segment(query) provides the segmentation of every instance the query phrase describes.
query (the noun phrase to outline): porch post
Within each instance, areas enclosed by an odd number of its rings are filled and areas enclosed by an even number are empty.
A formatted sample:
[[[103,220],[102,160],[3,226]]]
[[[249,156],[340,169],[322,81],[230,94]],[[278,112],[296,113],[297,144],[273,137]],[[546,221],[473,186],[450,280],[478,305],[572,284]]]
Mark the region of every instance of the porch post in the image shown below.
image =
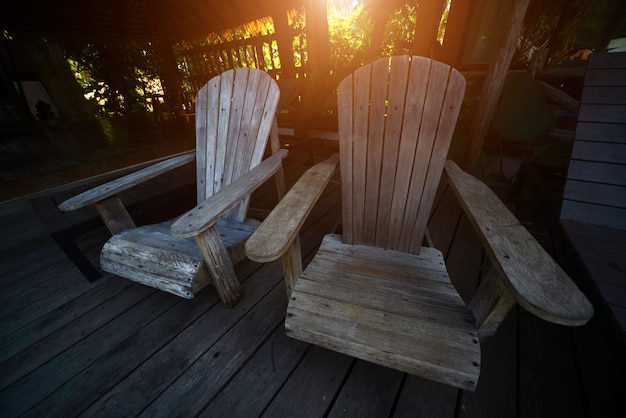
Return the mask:
[[[295,79],[296,74],[295,69],[292,40],[293,42],[293,32],[288,22],[287,11],[283,9],[277,9],[272,15],[273,20],[276,32],[276,36],[280,58],[281,66],[281,78],[286,79]]]

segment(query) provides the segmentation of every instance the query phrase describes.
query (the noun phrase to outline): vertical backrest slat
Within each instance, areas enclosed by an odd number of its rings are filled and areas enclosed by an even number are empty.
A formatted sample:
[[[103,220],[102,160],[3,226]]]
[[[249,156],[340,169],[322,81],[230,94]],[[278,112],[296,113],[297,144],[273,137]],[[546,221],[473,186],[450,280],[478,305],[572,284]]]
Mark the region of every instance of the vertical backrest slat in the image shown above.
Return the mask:
[[[354,80],[352,74],[338,86],[338,132],[341,139],[339,143],[339,147],[341,159],[341,180],[345,187],[350,184],[355,185],[352,178],[353,160],[353,129],[355,117],[353,107]],[[343,238],[345,242],[350,243],[354,242],[355,238],[353,234],[354,227],[353,216],[354,212],[352,195],[344,192],[342,198]]]
[[[383,143],[387,110],[387,100],[389,73],[389,60],[381,59],[373,63],[372,67],[370,92],[367,143],[366,148],[365,195],[362,227],[364,237],[375,237],[376,233],[381,174],[382,165]]]
[[[212,110],[218,108],[219,104],[220,77],[215,77],[199,90],[196,99],[196,147],[197,187],[197,198],[199,203],[214,193],[214,182],[216,145],[218,134],[218,117],[219,113]]]
[[[249,68],[243,68],[234,72],[234,78],[232,94],[230,103],[229,124],[226,140],[229,145],[226,147],[224,177],[222,183],[224,185],[230,184],[236,176],[234,169],[236,165],[235,160],[240,157],[237,152],[239,144],[242,117],[244,104],[248,87],[248,82]]]

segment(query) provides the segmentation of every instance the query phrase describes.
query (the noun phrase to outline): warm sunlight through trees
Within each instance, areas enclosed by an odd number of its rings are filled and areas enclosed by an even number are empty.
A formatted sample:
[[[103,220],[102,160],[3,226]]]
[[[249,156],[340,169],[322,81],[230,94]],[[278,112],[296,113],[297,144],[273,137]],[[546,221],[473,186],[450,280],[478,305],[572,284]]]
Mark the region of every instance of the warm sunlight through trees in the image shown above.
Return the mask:
[[[278,80],[306,79],[310,89],[320,96],[329,95],[342,77],[364,64],[380,57],[404,54],[428,56],[456,65],[487,62],[497,45],[507,2],[485,0],[480,3],[481,13],[469,13],[476,4],[463,0],[309,0],[294,9],[276,12],[269,16],[195,39],[160,45],[150,42],[108,42],[81,44],[77,42],[64,45],[77,79],[87,94],[103,113],[121,113],[146,108],[151,97],[191,97],[210,78],[230,68],[245,67],[261,68]],[[590,8],[590,0],[559,1],[531,0],[515,59],[529,60],[536,48],[549,47],[552,55],[565,48],[582,47],[602,31],[601,27],[612,7],[612,0],[599,0]],[[449,19],[456,11],[450,29],[450,42],[446,45],[446,30]]]

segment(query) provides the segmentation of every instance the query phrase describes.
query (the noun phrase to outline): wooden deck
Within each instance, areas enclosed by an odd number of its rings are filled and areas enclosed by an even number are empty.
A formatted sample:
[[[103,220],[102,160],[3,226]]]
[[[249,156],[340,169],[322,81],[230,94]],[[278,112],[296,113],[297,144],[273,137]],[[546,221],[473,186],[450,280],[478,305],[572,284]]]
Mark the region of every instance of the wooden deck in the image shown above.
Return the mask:
[[[44,232],[26,200],[16,200],[0,205],[0,225],[6,233],[0,245],[0,358],[0,415],[5,417],[28,416],[104,416],[327,417],[625,417],[626,374],[623,342],[577,268],[576,260],[565,246],[543,233],[539,225],[529,225],[549,248],[557,248],[556,255],[596,305],[597,315],[585,327],[569,328],[546,323],[519,309],[515,309],[495,336],[483,345],[482,374],[476,392],[466,392],[311,346],[285,337],[282,326],[287,302],[279,263],[260,265],[247,260],[235,266],[245,293],[240,303],[232,310],[223,308],[213,287],[205,289],[191,302],[108,274],[90,284]],[[466,299],[475,289],[483,259],[481,249],[451,192],[443,184],[429,228],[436,245],[446,256],[450,274]],[[332,182],[311,216],[302,237],[302,246],[308,262],[324,234],[331,231],[340,216],[338,182]],[[94,263],[108,234],[101,225],[78,237],[78,243]],[[307,166],[309,155],[293,151],[287,160],[288,180],[293,181]],[[274,201],[273,186],[269,184],[253,196],[253,207],[270,208]]]

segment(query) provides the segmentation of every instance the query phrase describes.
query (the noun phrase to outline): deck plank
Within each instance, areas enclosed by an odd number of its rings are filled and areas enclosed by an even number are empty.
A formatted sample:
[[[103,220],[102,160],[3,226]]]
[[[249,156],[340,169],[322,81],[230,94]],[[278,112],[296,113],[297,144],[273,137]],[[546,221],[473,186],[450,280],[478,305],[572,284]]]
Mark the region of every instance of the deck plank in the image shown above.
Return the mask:
[[[460,408],[458,412],[459,418],[506,417],[515,417],[517,400],[517,342],[516,338],[517,324],[515,312],[510,312],[506,319],[501,323],[496,334],[482,342],[481,346],[482,352],[481,375],[475,392],[462,391],[460,401]]]
[[[284,327],[281,323],[269,338],[229,383],[222,388],[199,417],[206,418],[239,417],[243,418],[260,416],[264,410],[289,377],[292,371],[302,359],[308,348],[308,344],[286,337]]]
[[[519,370],[520,387],[524,389],[519,392],[520,417],[564,416],[575,418],[584,417],[583,396],[580,390],[576,369],[570,367],[575,361],[570,340],[570,330],[565,327],[548,323],[526,312],[521,312],[519,316],[520,332],[527,337],[520,340],[519,349]],[[553,390],[556,386],[560,390]]]
[[[312,418],[325,416],[344,380],[355,362],[354,358],[315,346],[311,346],[303,359],[294,370],[282,389],[272,401],[264,412],[262,417],[273,418],[283,417],[288,418],[298,416],[304,413],[308,417]]]
[[[412,418],[417,416],[422,417],[454,417],[455,415],[457,400],[461,390],[454,387],[415,376],[407,375],[404,383],[399,394],[397,405],[393,414],[393,418]]]
[[[0,303],[3,307],[3,312],[8,313],[22,309],[27,305],[31,305],[45,297],[50,302],[50,295],[61,290],[65,290],[69,287],[81,286],[85,284],[84,276],[77,274],[73,274],[73,265],[67,263],[66,257],[62,257],[57,260],[52,261],[49,265],[42,269],[40,264],[39,270],[24,269],[14,276],[16,278],[10,285],[4,287],[0,297]],[[94,237],[84,244],[84,250],[92,256],[96,255],[102,245],[102,235]],[[37,263],[32,263],[31,259],[32,268],[36,268]]]
[[[86,336],[91,334],[143,300],[153,293],[150,289],[138,286],[130,286],[118,279],[114,281],[107,281],[104,286],[116,293],[121,293],[113,300],[98,301],[99,305],[75,319],[56,331],[44,337],[3,361],[0,373],[0,388],[5,388],[63,353],[74,345],[81,342]],[[93,292],[93,296],[97,298],[102,294],[99,292]],[[29,331],[31,327],[25,327],[25,332]],[[10,352],[15,350],[11,346]],[[8,335],[7,339],[15,334]],[[42,322],[49,318],[45,317]],[[73,318],[75,314],[70,314]]]
[[[150,322],[155,315],[160,315],[168,309],[177,301],[174,296],[161,292],[153,292],[151,295],[122,314],[120,320],[110,322],[37,369],[27,375],[0,393],[0,405],[8,405],[4,412],[10,416],[17,416],[27,411],[80,371],[99,358]]]
[[[184,417],[197,414],[202,411],[207,401],[218,393],[219,389],[227,383],[243,365],[247,360],[268,338],[268,334],[272,331],[282,322],[286,303],[284,287],[277,284],[260,303],[256,305],[241,319],[241,323],[231,329],[205,352],[156,399],[142,412],[140,416],[151,417],[172,417],[177,416]]]
[[[91,284],[87,281],[68,259],[59,261],[50,266],[41,268],[40,272],[36,272],[35,277],[43,276],[43,278],[54,283],[53,290],[49,293],[37,298],[18,298],[8,306],[3,306],[2,315],[0,315],[0,335],[4,335],[37,319],[62,306],[66,303],[80,296],[91,288]],[[22,279],[24,285],[29,286],[30,275]],[[50,247],[50,251],[56,251],[57,247]],[[36,265],[38,260],[33,260],[31,264]]]
[[[360,417],[365,418],[369,417],[373,418],[389,416],[393,409],[395,399],[403,378],[403,373],[371,363],[358,360],[338,395],[336,400],[327,417],[332,418],[346,416]]]
[[[22,352],[32,345],[55,332],[74,327],[72,321],[78,318],[83,318],[99,306],[115,297],[118,297],[130,287],[130,283],[121,282],[119,286],[112,286],[105,277],[80,298],[75,298],[45,315],[22,327],[19,327],[0,339],[0,363],[21,352]]]

